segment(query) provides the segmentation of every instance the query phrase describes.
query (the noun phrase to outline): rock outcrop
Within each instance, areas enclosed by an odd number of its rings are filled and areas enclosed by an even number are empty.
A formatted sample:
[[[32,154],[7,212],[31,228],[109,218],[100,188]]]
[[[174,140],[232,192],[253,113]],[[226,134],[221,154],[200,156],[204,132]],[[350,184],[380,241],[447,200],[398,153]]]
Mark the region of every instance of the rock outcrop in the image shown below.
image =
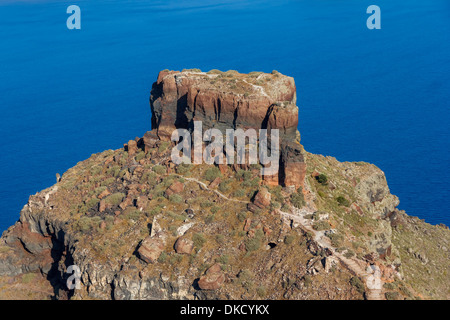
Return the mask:
[[[151,90],[150,102],[152,113],[152,131],[145,134],[144,141],[147,148],[154,147],[158,139],[165,140],[170,140],[173,131],[178,128],[193,130],[193,121],[201,121],[203,132],[211,128],[220,129],[224,134],[226,129],[278,129],[280,134],[280,166],[278,174],[264,177],[265,183],[273,185],[292,186],[298,187],[302,185],[306,170],[297,129],[298,123],[298,108],[296,104],[296,90],[294,79],[283,75],[275,71],[271,74],[258,72],[247,74],[241,74],[234,71],[222,72],[201,72],[188,70],[180,72],[174,71],[161,71]]]
[[[35,289],[36,296],[60,299],[350,299],[416,298],[448,299],[450,233],[447,227],[430,225],[397,209],[399,199],[390,193],[384,173],[374,165],[362,162],[339,162],[335,158],[311,154],[303,150],[297,129],[297,108],[295,104],[295,87],[293,79],[279,74],[220,72],[205,73],[192,70],[182,72],[162,71],[153,87],[151,99],[153,130],[128,142],[123,148],[94,154],[60,176],[54,186],[32,195],[20,213],[20,219],[0,237],[0,299],[20,290],[23,297]],[[192,129],[193,120],[202,120],[204,129],[277,128],[281,133],[280,173],[261,180],[258,166],[236,165],[177,165],[171,162],[169,143],[171,131],[175,128]],[[80,289],[68,289],[69,266],[80,267]],[[312,282],[315,290],[308,289]]]

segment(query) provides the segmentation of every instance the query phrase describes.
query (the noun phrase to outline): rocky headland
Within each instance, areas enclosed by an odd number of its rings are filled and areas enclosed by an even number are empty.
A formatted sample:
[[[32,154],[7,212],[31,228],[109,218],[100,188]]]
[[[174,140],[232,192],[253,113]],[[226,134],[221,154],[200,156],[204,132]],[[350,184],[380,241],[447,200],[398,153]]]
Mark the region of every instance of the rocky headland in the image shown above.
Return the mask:
[[[19,215],[20,219],[3,234],[0,240],[0,298],[5,299],[391,299],[448,299],[450,230],[444,225],[433,226],[398,209],[399,199],[390,193],[384,173],[374,165],[362,162],[339,162],[335,158],[307,153],[299,141],[295,80],[277,72],[241,74],[235,71],[222,72],[217,70],[206,72],[193,69],[181,71],[161,71],[151,90],[152,130],[124,144],[124,148],[97,153],[65,172],[53,186],[31,196]],[[171,133],[177,128],[192,130],[194,121],[202,121],[204,129],[280,129],[280,169],[277,175],[260,177],[260,165],[249,164],[212,165],[174,164],[171,160]],[[70,275],[67,270],[73,264],[81,270],[81,288],[69,291],[66,282]]]

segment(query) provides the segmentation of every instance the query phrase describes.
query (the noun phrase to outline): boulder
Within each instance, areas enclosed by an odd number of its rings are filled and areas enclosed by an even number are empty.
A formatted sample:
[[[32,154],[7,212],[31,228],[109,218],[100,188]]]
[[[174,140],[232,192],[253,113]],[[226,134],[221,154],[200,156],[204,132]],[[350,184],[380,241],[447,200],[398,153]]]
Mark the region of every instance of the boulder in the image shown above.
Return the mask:
[[[244,231],[248,231],[250,230],[252,221],[251,218],[247,218],[245,221],[244,227],[243,229]]]
[[[137,142],[134,140],[129,140],[127,145],[127,149],[129,157],[131,157],[135,155],[137,151]]]
[[[148,263],[152,263],[156,262],[160,255],[164,250],[164,246],[165,246],[163,239],[159,238],[153,238],[149,236],[143,240],[138,250],[139,255],[142,260]]]
[[[270,185],[281,185],[286,186],[293,185],[297,188],[303,185],[303,181],[306,170],[300,143],[300,135],[297,129],[298,121],[298,108],[296,104],[296,89],[294,79],[276,72],[271,74],[261,73],[257,76],[230,71],[222,74],[185,70],[181,72],[164,70],[159,73],[157,80],[152,87],[150,101],[152,116],[152,130],[144,135],[143,142],[146,152],[156,146],[159,139],[169,141],[174,130],[179,128],[192,130],[194,121],[202,121],[202,131],[214,128],[223,132],[227,129],[278,129],[280,138],[280,150],[279,173],[272,175],[263,175],[263,183]],[[223,174],[227,169],[227,165],[220,165],[219,168]],[[245,170],[249,163],[235,166]]]
[[[107,189],[104,190],[104,191],[99,194],[98,198],[101,199],[102,199],[111,194],[109,190]]]
[[[265,188],[261,188],[255,196],[253,200],[253,204],[262,209],[267,208],[270,206],[271,200],[271,195],[269,191]]]
[[[194,247],[194,242],[191,240],[185,237],[181,237],[177,239],[174,246],[176,253],[183,254],[191,254]]]
[[[173,194],[177,194],[182,192],[184,189],[184,184],[178,181],[175,181],[170,187],[166,189],[165,194],[168,197]]]
[[[218,177],[216,178],[210,183],[208,187],[211,189],[213,189],[217,187],[221,181],[222,180]]]
[[[215,290],[221,287],[222,285],[225,281],[225,276],[219,264],[215,264],[209,268],[206,272],[205,275],[201,276],[198,282],[198,285],[200,289],[205,290]]]

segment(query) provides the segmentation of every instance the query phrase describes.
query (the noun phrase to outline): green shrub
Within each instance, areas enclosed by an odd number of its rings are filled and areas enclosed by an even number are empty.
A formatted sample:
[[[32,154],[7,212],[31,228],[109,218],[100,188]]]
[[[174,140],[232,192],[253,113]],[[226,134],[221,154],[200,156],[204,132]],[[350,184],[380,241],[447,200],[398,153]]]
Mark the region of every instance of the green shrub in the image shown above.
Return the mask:
[[[89,231],[92,227],[91,219],[89,217],[83,216],[78,220],[76,224],[76,228],[80,231],[84,233]]]
[[[213,204],[211,201],[207,200],[203,202],[199,205],[203,208],[207,208],[212,206]]]
[[[213,69],[209,71],[208,70],[207,74],[222,74],[222,71],[215,69]]]
[[[327,234],[327,237],[330,238],[332,246],[335,247],[340,247],[344,238],[342,235],[335,233],[331,233]]]
[[[96,167],[92,167],[90,170],[91,175],[95,176],[96,175],[100,174],[102,172],[102,168],[98,166],[94,166]]]
[[[152,190],[152,193],[155,199],[156,198],[163,197],[164,193],[166,189],[165,185],[159,184]]]
[[[247,216],[245,212],[240,212],[237,216],[237,217],[240,222],[244,222]]]
[[[112,175],[114,177],[118,176],[119,173],[121,169],[121,167],[117,165],[114,166],[108,169],[107,173],[110,175]]]
[[[163,141],[158,148],[158,152],[161,153],[165,151],[166,151],[166,149],[170,146],[171,142],[169,141]]]
[[[247,251],[251,252],[254,251],[258,250],[261,246],[263,242],[264,236],[263,230],[259,229],[255,232],[255,234],[253,238],[248,238],[245,243]]]
[[[351,249],[347,249],[346,253],[343,255],[347,258],[352,258],[355,254]]]
[[[108,178],[101,182],[101,186],[105,186],[104,187],[112,185],[116,180],[114,177],[109,177],[111,178]]]
[[[184,174],[189,171],[192,167],[192,164],[185,164],[183,163],[179,165],[176,168],[176,172],[179,174]]]
[[[99,203],[100,200],[96,198],[92,198],[86,202],[86,204],[87,208],[91,208],[95,206]]]
[[[162,175],[166,173],[166,168],[164,166],[160,165],[156,165],[153,167],[153,171],[160,175]]]
[[[330,229],[330,225],[327,221],[323,220],[316,222],[313,226],[314,230],[321,231]]]
[[[194,246],[198,248],[198,249],[202,248],[206,241],[206,240],[203,234],[199,233],[197,233],[193,235],[193,238]]]
[[[23,275],[21,281],[22,279],[22,283],[27,284],[31,283],[33,281],[37,274],[35,273],[28,273]]]
[[[320,184],[325,185],[327,184],[328,180],[327,176],[324,174],[319,174],[316,178],[316,179]]]
[[[242,184],[241,185],[246,188],[249,187],[250,187],[254,188],[259,186],[261,181],[260,177],[256,177],[252,179],[242,182]]]
[[[149,182],[151,186],[152,185],[155,183],[157,175],[156,176],[155,172],[151,172],[147,171],[142,176],[140,180],[141,183]]]
[[[175,254],[171,256],[170,261],[169,261],[171,265],[177,264],[181,262],[183,258],[183,255],[181,254]]]
[[[250,171],[240,169],[236,172],[235,176],[236,180],[243,180],[244,182],[246,181],[250,181],[250,180],[252,176],[252,172]]]
[[[136,161],[140,161],[141,160],[145,157],[145,153],[144,151],[140,151],[136,156],[136,158],[135,156]]]
[[[245,191],[241,189],[238,189],[234,191],[232,195],[234,197],[240,198],[245,196]]]
[[[403,284],[399,286],[399,289],[402,294],[410,298],[414,296],[413,295],[409,289],[405,286]]]
[[[295,193],[291,195],[291,202],[294,207],[298,208],[302,208],[305,204],[304,196],[297,193]]]
[[[205,171],[205,178],[206,180],[211,182],[218,177],[222,176],[220,170],[216,167],[214,166],[209,168]]]
[[[106,190],[108,188],[105,186],[101,186],[94,189],[94,194],[97,196]]]
[[[303,278],[305,286],[305,287],[309,287],[312,283],[313,281],[310,275],[305,275]]]
[[[391,282],[393,283],[384,283],[383,287],[389,290],[396,290],[397,288],[397,286],[395,282]]]
[[[270,193],[272,194],[272,198],[274,198],[274,200],[280,203],[282,203],[284,202],[284,198],[282,194],[282,187],[278,185],[279,186],[277,186],[270,188],[269,189]]]
[[[398,300],[400,296],[398,292],[386,292],[385,295],[386,299],[389,300]]]
[[[281,208],[281,204],[279,202],[275,201],[271,201],[271,202],[270,206],[271,210],[276,210]]]
[[[365,291],[365,287],[362,281],[357,277],[352,277],[350,280],[350,284],[356,288],[359,293],[363,294]]]
[[[231,187],[229,185],[230,181],[228,180],[220,182],[219,186],[218,187],[220,192],[225,193],[229,191]]]
[[[119,192],[109,195],[106,199],[105,197],[105,201],[107,204],[114,205],[112,206],[118,205],[122,202],[125,197],[125,194],[120,192]]]
[[[158,262],[163,263],[165,262],[167,258],[167,254],[166,252],[162,252],[159,257],[158,260]]]
[[[166,214],[170,217],[175,220],[182,221],[184,221],[186,219],[186,215],[180,215],[175,213],[171,211],[167,211]]]
[[[169,196],[169,200],[174,203],[178,204],[182,202],[183,200],[183,199],[180,195],[176,194],[173,194]]]
[[[288,245],[292,244],[295,239],[296,238],[292,235],[286,235],[284,239],[284,243]]]
[[[346,198],[342,196],[338,196],[336,199],[336,200],[339,204],[340,205],[348,207],[350,204],[350,203]]]
[[[289,213],[291,212],[291,209],[287,203],[283,203],[282,208],[281,206],[281,211]]]
[[[125,218],[128,219],[135,221],[138,220],[141,214],[141,211],[137,209],[132,209],[132,207],[131,206],[129,210],[127,207],[127,209],[124,213]]]
[[[256,290],[257,293],[260,298],[262,298],[266,296],[267,292],[266,287],[264,286],[259,286]]]
[[[225,242],[225,236],[221,234],[217,234],[215,238],[216,242],[221,245],[223,245]]]
[[[213,208],[212,206],[210,210],[211,212],[211,213],[215,214],[216,213],[221,209],[217,206],[213,206]]]

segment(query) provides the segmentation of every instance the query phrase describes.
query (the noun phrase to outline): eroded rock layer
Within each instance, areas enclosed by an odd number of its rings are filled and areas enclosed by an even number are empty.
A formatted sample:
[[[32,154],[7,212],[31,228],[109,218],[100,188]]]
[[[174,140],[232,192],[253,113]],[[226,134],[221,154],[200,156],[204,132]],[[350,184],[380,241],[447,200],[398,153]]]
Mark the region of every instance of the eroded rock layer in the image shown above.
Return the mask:
[[[170,140],[173,131],[178,128],[193,130],[193,121],[202,121],[203,131],[212,128],[220,129],[224,134],[226,129],[278,129],[280,134],[280,169],[277,175],[264,177],[267,184],[300,187],[304,178],[305,168],[299,136],[297,129],[298,123],[298,108],[296,104],[296,90],[294,79],[283,75],[275,71],[270,74],[258,72],[243,74],[233,71],[223,72],[204,72],[188,70],[183,72],[171,71],[161,71],[151,90],[150,102],[152,113],[152,131],[147,133],[144,137],[144,143],[149,146],[154,145],[155,139]]]

